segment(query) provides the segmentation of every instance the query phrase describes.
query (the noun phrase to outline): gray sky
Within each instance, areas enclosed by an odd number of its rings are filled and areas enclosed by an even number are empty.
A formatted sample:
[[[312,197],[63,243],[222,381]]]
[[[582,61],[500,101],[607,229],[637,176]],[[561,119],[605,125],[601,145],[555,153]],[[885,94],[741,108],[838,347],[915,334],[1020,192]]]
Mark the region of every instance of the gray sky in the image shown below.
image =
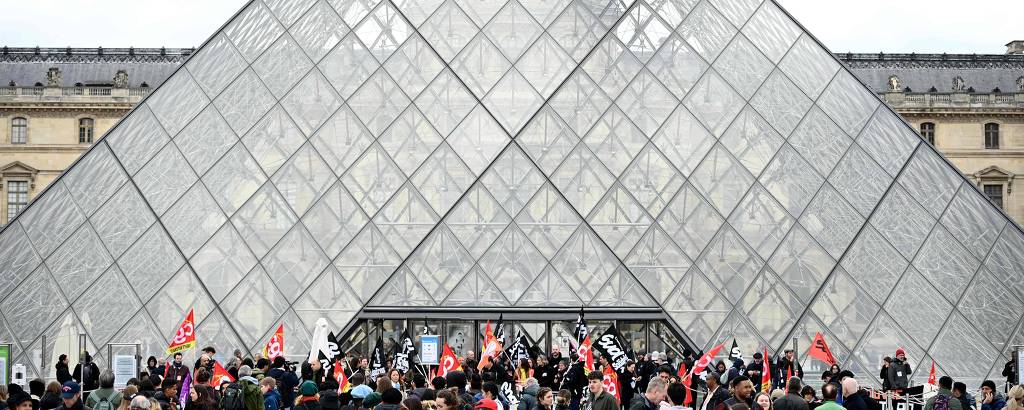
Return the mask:
[[[782,5],[834,52],[894,52],[1005,53],[1004,44],[1013,39],[1024,39],[1024,30],[1020,30],[1019,17],[1024,14],[1024,0],[973,0],[969,5],[959,0],[867,0],[851,1],[817,0],[779,0]],[[89,47],[161,47],[194,47],[204,41],[246,2],[238,0],[0,0],[0,46]],[[972,12],[961,13],[966,8]]]

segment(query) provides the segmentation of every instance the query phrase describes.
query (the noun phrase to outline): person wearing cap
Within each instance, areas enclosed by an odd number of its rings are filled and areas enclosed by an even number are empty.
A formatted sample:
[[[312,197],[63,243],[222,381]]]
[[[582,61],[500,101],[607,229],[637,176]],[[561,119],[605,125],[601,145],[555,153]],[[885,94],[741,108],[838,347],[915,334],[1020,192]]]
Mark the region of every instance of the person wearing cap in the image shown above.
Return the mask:
[[[897,348],[895,357],[889,366],[887,379],[889,383],[889,387],[894,390],[899,391],[905,390],[909,385],[909,380],[911,371],[911,367],[907,360],[905,350],[902,348]]]
[[[478,401],[474,407],[474,409],[483,410],[498,410],[500,405],[494,400],[485,398]]]
[[[604,376],[600,371],[592,371],[587,375],[588,383],[588,402],[591,403],[590,410],[619,410],[619,406],[614,396],[605,391],[603,382]]]
[[[62,384],[61,392],[62,404],[54,410],[92,410],[88,407],[86,407],[81,399],[81,388],[79,384],[74,381],[69,381]]]
[[[27,392],[20,391],[12,394],[7,398],[6,403],[8,410],[33,410],[38,405],[38,401],[35,399]]]
[[[297,398],[293,409],[298,410],[320,410],[319,397],[319,389],[315,383],[307,380],[302,383],[299,387],[299,393],[300,397]]]

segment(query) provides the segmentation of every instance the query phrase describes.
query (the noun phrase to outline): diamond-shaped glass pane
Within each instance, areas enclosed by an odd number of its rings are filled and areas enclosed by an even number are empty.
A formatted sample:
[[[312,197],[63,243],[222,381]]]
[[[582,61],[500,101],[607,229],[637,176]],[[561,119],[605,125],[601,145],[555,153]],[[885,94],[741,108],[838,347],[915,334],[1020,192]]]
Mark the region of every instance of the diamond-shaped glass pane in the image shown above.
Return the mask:
[[[777,345],[785,340],[788,330],[792,327],[803,310],[803,304],[783,283],[770,269],[765,269],[761,274],[751,285],[750,289],[737,308],[745,312],[747,318],[754,324],[754,328],[769,345]]]
[[[766,2],[763,6],[753,15],[743,28],[743,33],[763,51],[772,61],[777,63],[790,48],[800,34],[800,28],[773,2]]]
[[[687,183],[671,201],[659,217],[658,223],[676,242],[686,253],[691,258],[697,258],[725,221],[715,210],[698,192],[695,188]]]
[[[710,4],[705,2],[698,5],[693,10],[681,24],[677,31],[686,41],[692,47],[707,61],[714,61],[737,32],[736,28]]]
[[[322,72],[343,98],[349,98],[363,82],[371,76],[377,69],[379,64],[354,33],[350,33],[340,41],[338,45],[325,56],[318,66]],[[296,76],[292,81],[296,81],[300,78]]]
[[[796,129],[789,137],[788,142],[822,175],[828,175],[840,160],[853,141],[827,116],[817,106],[813,106]]]
[[[430,204],[438,215],[444,215],[471,185],[475,176],[447,144],[442,144],[424,163],[416,173],[410,177],[410,181]]]
[[[477,105],[447,139],[448,143],[476,176],[482,174],[499,152],[504,149],[510,140],[508,136],[498,123],[487,112],[483,107]]]
[[[281,104],[294,120],[299,128],[306,136],[310,136],[317,129],[341,106],[341,100],[329,83],[318,70],[313,70],[304,78],[281,100]]]
[[[186,64],[186,68],[208,95],[217,95],[244,69],[247,64],[225,36],[221,33],[207,43],[201,51]]]
[[[941,221],[944,226],[966,247],[978,258],[983,258],[987,253],[1006,223],[1004,217],[992,206],[990,202],[971,186],[964,184],[951,203]]]
[[[275,286],[275,282],[268,278],[262,267],[256,266],[240,283],[219,305],[226,315],[231,319],[232,327],[238,331],[246,345],[254,345],[265,331],[275,324],[287,305],[287,301]]]
[[[571,58],[548,33],[543,33],[530,47],[520,59],[515,64],[516,68],[543,98],[548,98],[568,75],[575,66]]]
[[[228,293],[256,263],[256,259],[246,245],[243,239],[230,224],[225,224],[190,260],[190,265],[195,268],[196,274],[214,299],[218,301],[228,294]],[[172,286],[169,288],[176,288],[179,286]]]
[[[126,250],[155,220],[143,198],[132,185],[124,185],[121,190],[90,219],[107,248],[114,257],[118,256]],[[20,258],[27,257],[30,253],[17,252],[22,256],[9,260],[8,266],[19,267],[23,269],[30,269],[34,266],[21,266],[29,260]],[[20,227],[10,228],[12,237],[19,237],[24,231]],[[11,246],[3,249],[16,250],[29,247],[22,245],[15,246],[13,241]],[[0,255],[0,261],[8,259]]]
[[[294,301],[303,291],[330,262],[323,254],[319,247],[309,233],[300,225],[295,225],[267,255],[262,264],[269,276],[289,301]]]
[[[796,127],[812,104],[810,100],[784,75],[779,71],[775,71],[761,86],[750,102],[751,106],[757,109],[772,126],[783,135],[789,135]]]
[[[764,187],[793,215],[800,215],[824,180],[814,169],[811,164],[804,160],[792,147],[785,144],[762,174],[759,180]]]
[[[118,165],[116,158],[104,143],[92,150],[90,155],[85,157],[72,168],[63,179],[66,186],[80,208],[86,215],[90,215],[118,190],[127,179],[122,170]]]
[[[260,170],[259,164],[250,156],[242,144],[236,144],[203,178],[203,182],[211,191],[220,206],[229,214],[234,213],[266,180],[265,176]]]
[[[691,181],[694,185],[718,210],[722,215],[729,215],[754,181],[754,179],[741,163],[732,157],[724,147],[718,145],[706,156],[704,160],[691,176]]]
[[[915,269],[911,268],[906,273],[901,281],[894,290],[885,308],[908,334],[922,345],[927,345],[933,340],[953,308],[951,304],[944,299],[927,280],[918,273]]]
[[[840,193],[864,216],[869,215],[893,180],[872,160],[859,147],[855,146],[847,152],[846,156],[838,165],[827,181]]]
[[[826,184],[808,206],[800,220],[800,222],[808,231],[833,257],[838,258],[842,255],[864,223],[864,219],[834,190]]]
[[[158,215],[164,212],[196,181],[197,177],[174,144],[167,144],[133,179],[151,207]]]
[[[505,229],[512,219],[503,210],[500,203],[494,199],[490,192],[479,184],[472,188],[456,206],[445,221],[449,229],[459,240],[474,258],[480,258],[484,252]]]
[[[672,199],[684,183],[684,178],[660,152],[652,144],[648,144],[627,169],[619,178],[620,182],[647,210],[650,215],[655,216],[659,215],[661,211]]]
[[[755,184],[739,204],[736,210],[729,219],[729,223],[733,226],[749,245],[755,248],[761,256],[767,259],[781,242],[794,223],[793,218],[788,215],[783,207],[759,184]]]
[[[518,146],[513,144],[493,163],[491,168],[481,179],[483,184],[487,189],[510,215],[516,215],[529,201],[544,182],[544,177],[541,173],[530,161]]]
[[[332,49],[349,30],[342,20],[329,5],[323,2],[318,2],[297,21],[289,30],[309,57],[318,62],[326,53]]]
[[[515,219],[517,224],[544,255],[548,258],[552,257],[581,223],[580,217],[570,206],[554,187],[546,184]]]
[[[110,266],[113,260],[104,248],[102,242],[89,223],[82,225],[79,230],[69,237],[65,243],[46,259],[46,264],[50,269],[54,278],[70,301],[76,300],[94,280]]]
[[[841,264],[862,287],[879,303],[883,303],[909,264],[899,253],[883,236],[868,225],[849,249]]]
[[[516,61],[533,41],[543,32],[543,28],[537,24],[525,7],[517,1],[509,1],[482,30],[502,52],[509,61]],[[470,4],[473,0],[469,0],[465,2]]]
[[[871,220],[872,225],[895,247],[907,258],[912,258],[927,237],[935,223],[934,219],[922,208],[899,186],[894,186],[885,198],[875,210]]]
[[[395,7],[389,2],[383,2],[360,23],[355,27],[354,31],[370,51],[380,62],[384,62],[411,34],[413,30]]]
[[[278,105],[273,108],[249,133],[242,138],[242,142],[263,169],[267,175],[271,175],[301,146],[305,139],[302,133],[282,107]]]
[[[810,98],[817,98],[824,90],[840,67],[832,55],[807,34],[805,32],[778,65],[791,79],[800,79],[796,83]]]
[[[559,188],[562,193],[581,215],[588,215],[591,210],[615,181],[615,177],[602,165],[600,160],[584,145],[580,144],[567,158],[563,163],[551,176],[551,181]]]
[[[620,185],[615,185],[595,207],[594,211],[588,218],[588,223],[601,238],[620,258],[624,258],[651,225],[652,219],[641,205]]]
[[[709,70],[688,95],[683,102],[687,109],[707,127],[714,135],[721,135],[741,110],[744,103],[742,97],[738,94],[713,70]]]
[[[617,267],[622,266],[616,257],[597,236],[594,232],[585,226],[583,226],[570,236],[563,248],[552,258],[551,263],[568,286],[585,303],[591,301],[605,282],[610,278]]]
[[[234,131],[240,135],[245,133],[275,104],[275,98],[263,84],[252,70],[246,70],[222,93],[214,100],[214,104]]]
[[[263,80],[265,85],[276,97],[280,98],[309,71],[313,64],[292,37],[288,35],[283,35],[256,61],[252,64],[252,68]],[[331,55],[341,54],[345,50],[342,46]],[[332,60],[328,57],[322,64],[327,65]]]
[[[769,265],[790,288],[806,303],[813,297],[836,263],[824,249],[820,247],[806,231],[798,226],[793,228],[769,261]]]
[[[611,172],[615,176],[620,175],[631,162],[647,142],[647,138],[641,130],[634,125],[624,113],[616,107],[611,107],[583,139],[585,144],[602,162]]]
[[[309,139],[313,146],[336,175],[342,175],[359,157],[372,142],[373,138],[347,105],[342,107]]]
[[[719,232],[697,264],[700,269],[723,294],[732,302],[738,302],[749,285],[754,282],[755,277],[764,265],[764,261],[756,255],[756,251],[748,247],[739,235],[727,226]]]
[[[351,241],[363,226],[369,220],[362,210],[343,185],[339,183],[331,187],[311,209],[302,217],[302,221],[313,237],[327,254],[327,256],[332,258],[340,252],[342,248]]]
[[[117,262],[128,281],[142,300],[149,300],[157,291],[164,281],[178,271],[185,261],[167,235],[159,225],[155,225],[138,240]]]
[[[232,216],[232,222],[245,241],[258,257],[262,257],[287,231],[295,223],[297,219],[283,198],[277,191],[272,184],[268,183],[255,193],[249,201]]]
[[[400,187],[405,180],[405,176],[382,148],[374,143],[356,163],[351,166],[341,180],[344,185],[366,212],[371,215],[375,214]]]
[[[303,215],[309,208],[329,186],[335,182],[336,178],[330,169],[310,145],[306,144],[290,159],[272,179],[274,184],[297,215]]]
[[[482,102],[511,135],[515,135],[536,112],[543,102],[542,97],[535,91],[526,78],[513,68],[496,84]]]
[[[455,58],[451,63],[452,68],[475,95],[479,98],[483,98],[511,66],[510,62],[503,56],[498,48],[483,34],[477,34]]]
[[[737,35],[714,64],[716,71],[722,75],[743,97],[749,99],[764,82],[772,71],[773,65],[744,35]]]
[[[774,129],[759,115],[752,108],[748,107],[740,114],[722,137],[721,142],[746,168],[750,172],[755,176],[760,175],[784,141]]]
[[[405,184],[394,196],[391,200],[373,219],[374,223],[388,240],[400,257],[404,258],[426,237],[440,219],[426,200],[412,185]]]
[[[572,0],[569,4],[548,28],[548,32],[557,43],[577,62],[581,61],[607,31],[603,23],[588,10],[587,5],[580,0]]]
[[[175,137],[174,142],[182,154],[199,176],[206,173],[239,139],[213,106],[209,106],[180,133]]]
[[[677,282],[685,275],[692,265],[690,261],[676,244],[671,237],[658,227],[653,227],[642,237],[624,262],[629,269],[657,301],[662,303],[667,302],[667,297],[675,287]]]
[[[73,305],[73,309],[78,315],[88,335],[95,343],[104,344],[122,327],[141,306],[137,298],[118,268],[114,266],[96,280],[90,289]]]
[[[957,171],[946,162],[934,151],[930,149],[919,149],[909,161],[899,179],[899,184],[936,218],[942,215],[951,199],[953,198],[962,182],[962,178]]]
[[[980,264],[948,231],[941,226],[937,226],[932,233],[914,259],[913,264],[929,282],[933,283],[944,296],[951,301],[958,301]]]
[[[437,9],[431,17],[420,26],[419,31],[424,38],[445,61],[451,61],[480,30],[454,0],[447,0]]]
[[[417,96],[443,68],[444,64],[420,35],[416,34],[410,37],[392,57],[388,59],[384,66],[391,75],[402,87],[408,95]]]
[[[410,100],[384,70],[378,70],[373,76],[363,83],[363,86],[347,101],[350,107],[374,135],[378,135],[394,121],[410,102]]]
[[[667,40],[660,49],[647,64],[647,68],[658,78],[663,82],[665,86],[675,94],[677,98],[683,98],[686,94],[701,77],[708,65],[679,35],[673,34]]]
[[[513,224],[495,240],[493,244],[480,259],[480,266],[486,274],[508,300],[515,301],[520,299],[527,287],[541,272],[547,265],[547,261],[518,227]]]
[[[170,209],[160,218],[177,245],[186,256],[190,256],[198,250],[218,229],[227,219],[214,199],[203,184],[196,184]]]
[[[817,105],[826,113],[849,135],[857,135],[871,116],[879,104],[878,98],[868,90],[851,74],[841,69],[817,101]]]

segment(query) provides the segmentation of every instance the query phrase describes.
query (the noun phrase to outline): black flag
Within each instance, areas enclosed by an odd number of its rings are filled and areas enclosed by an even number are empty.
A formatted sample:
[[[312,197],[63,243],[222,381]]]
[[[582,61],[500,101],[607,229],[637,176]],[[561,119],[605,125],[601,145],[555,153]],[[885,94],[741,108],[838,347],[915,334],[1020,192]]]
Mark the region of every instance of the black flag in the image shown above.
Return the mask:
[[[332,374],[333,369],[333,365],[336,359],[340,359],[341,355],[339,346],[336,337],[332,330],[327,337],[327,346],[319,346],[318,358],[324,370],[325,374]]]
[[[403,333],[397,345],[393,367],[403,374],[409,371],[411,367],[412,358],[416,356],[416,350],[415,345],[408,332],[407,328]]]
[[[586,337],[588,333],[587,326],[584,317],[584,311],[582,307],[581,307],[578,318],[576,322],[574,330],[575,342],[574,348],[578,348],[579,344],[581,344]]]
[[[513,366],[517,366],[521,360],[531,358],[528,350],[529,346],[528,341],[524,335],[517,331],[517,336],[513,344],[506,350],[506,354],[510,360]]]
[[[383,342],[381,338],[379,338],[372,352],[369,365],[370,365],[370,375],[369,373],[370,380],[376,380],[378,376],[384,375],[387,373],[385,361],[385,354],[383,350]]]
[[[735,338],[734,339],[731,348],[729,356],[730,363],[737,359],[742,359],[742,353],[739,347]]]
[[[505,331],[503,321],[503,314],[499,314],[499,317],[496,323],[495,328],[493,333],[499,344],[499,345],[504,346],[505,344]]]
[[[630,359],[627,353],[627,344],[622,336],[613,324],[601,336],[594,344],[593,348],[599,352],[602,356],[607,358],[616,372],[623,372]]]

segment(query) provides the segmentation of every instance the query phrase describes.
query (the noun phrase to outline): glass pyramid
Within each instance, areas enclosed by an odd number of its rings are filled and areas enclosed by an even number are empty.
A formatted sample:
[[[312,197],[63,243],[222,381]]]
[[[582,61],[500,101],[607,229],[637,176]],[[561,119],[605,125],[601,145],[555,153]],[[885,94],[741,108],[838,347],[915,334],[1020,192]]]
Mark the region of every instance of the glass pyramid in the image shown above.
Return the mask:
[[[366,307],[577,308],[658,309],[701,349],[735,336],[744,351],[781,350],[795,337],[805,347],[822,331],[845,368],[856,369],[870,385],[881,357],[904,347],[915,366],[934,358],[943,374],[977,381],[1000,369],[1010,345],[1023,343],[1024,234],[771,0],[253,0],[4,230],[0,239],[0,339],[14,341],[15,362],[34,363],[28,356],[53,354],[75,334],[86,334],[91,350],[114,342],[141,341],[152,353],[161,351],[187,309],[196,308],[203,344],[260,349],[280,321],[306,335],[321,315],[342,329]]]

